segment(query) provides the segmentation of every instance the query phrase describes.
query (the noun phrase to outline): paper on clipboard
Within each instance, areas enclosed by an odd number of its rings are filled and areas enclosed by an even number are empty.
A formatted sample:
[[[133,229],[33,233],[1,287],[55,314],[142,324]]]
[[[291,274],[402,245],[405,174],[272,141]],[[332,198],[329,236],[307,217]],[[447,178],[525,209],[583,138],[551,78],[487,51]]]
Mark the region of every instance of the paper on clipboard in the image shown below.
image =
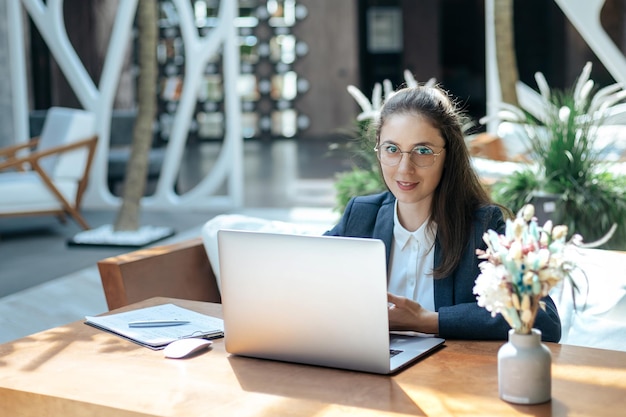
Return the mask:
[[[155,350],[162,349],[168,344],[177,339],[194,337],[199,338],[217,338],[223,336],[224,329],[223,320],[192,311],[172,304],[163,304],[120,313],[103,316],[86,316],[85,324],[90,325],[117,335],[141,345]],[[178,320],[189,321],[189,323],[181,325],[160,327],[129,327],[128,323],[134,321],[143,321],[145,320]]]

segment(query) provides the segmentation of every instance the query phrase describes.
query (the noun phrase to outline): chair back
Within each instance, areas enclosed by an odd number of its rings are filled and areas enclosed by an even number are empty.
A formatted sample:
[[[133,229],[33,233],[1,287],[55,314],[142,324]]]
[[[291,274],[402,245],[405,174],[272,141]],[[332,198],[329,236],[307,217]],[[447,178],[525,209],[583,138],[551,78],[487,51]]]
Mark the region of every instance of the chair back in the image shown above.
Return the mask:
[[[48,110],[40,137],[38,150],[43,150],[89,138],[96,134],[96,119],[93,113],[85,110],[57,107],[53,107]],[[39,162],[42,168],[51,178],[78,180],[82,178],[88,159],[88,149],[81,148],[76,150],[44,158]]]
[[[161,245],[135,251],[101,260],[97,264],[109,311],[115,309],[153,297],[167,297],[221,303],[221,297],[213,269],[208,258],[201,239],[195,238],[165,245]]]

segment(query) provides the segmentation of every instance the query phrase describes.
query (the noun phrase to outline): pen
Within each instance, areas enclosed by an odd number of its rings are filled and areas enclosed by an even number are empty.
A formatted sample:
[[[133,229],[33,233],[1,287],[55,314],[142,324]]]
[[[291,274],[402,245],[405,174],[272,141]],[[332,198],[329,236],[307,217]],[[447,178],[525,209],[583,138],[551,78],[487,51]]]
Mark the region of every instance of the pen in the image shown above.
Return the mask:
[[[189,321],[179,320],[148,320],[144,321],[132,321],[128,323],[128,327],[157,327],[174,326],[186,324],[190,323]]]

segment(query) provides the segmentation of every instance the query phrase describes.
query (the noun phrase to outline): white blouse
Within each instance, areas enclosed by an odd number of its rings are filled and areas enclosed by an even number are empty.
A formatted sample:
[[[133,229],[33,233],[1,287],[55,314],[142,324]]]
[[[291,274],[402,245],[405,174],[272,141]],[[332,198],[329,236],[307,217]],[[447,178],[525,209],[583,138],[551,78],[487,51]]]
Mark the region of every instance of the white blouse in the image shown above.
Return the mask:
[[[411,299],[417,302],[423,307],[434,312],[434,283],[433,279],[434,257],[434,247],[436,231],[436,227],[432,229],[427,228],[428,218],[417,231],[410,232],[401,225],[398,219],[397,200],[394,212],[394,226],[391,252],[388,291],[393,294]]]

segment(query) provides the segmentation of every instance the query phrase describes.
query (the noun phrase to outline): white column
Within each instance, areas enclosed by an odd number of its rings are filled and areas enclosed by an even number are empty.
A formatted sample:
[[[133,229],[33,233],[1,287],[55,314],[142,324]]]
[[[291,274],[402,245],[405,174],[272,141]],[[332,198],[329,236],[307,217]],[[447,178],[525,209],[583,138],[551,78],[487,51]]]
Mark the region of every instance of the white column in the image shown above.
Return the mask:
[[[498,121],[492,117],[497,110],[502,100],[502,95],[500,85],[497,62],[495,35],[495,17],[494,0],[485,0],[485,50],[486,86],[486,113],[490,120],[487,124],[487,132],[495,134],[498,126]]]
[[[18,143],[24,143],[30,138],[29,125],[29,112],[26,81],[26,74],[23,20],[22,9],[18,1],[9,1],[0,3],[0,73],[8,76],[0,77],[0,147]]]

